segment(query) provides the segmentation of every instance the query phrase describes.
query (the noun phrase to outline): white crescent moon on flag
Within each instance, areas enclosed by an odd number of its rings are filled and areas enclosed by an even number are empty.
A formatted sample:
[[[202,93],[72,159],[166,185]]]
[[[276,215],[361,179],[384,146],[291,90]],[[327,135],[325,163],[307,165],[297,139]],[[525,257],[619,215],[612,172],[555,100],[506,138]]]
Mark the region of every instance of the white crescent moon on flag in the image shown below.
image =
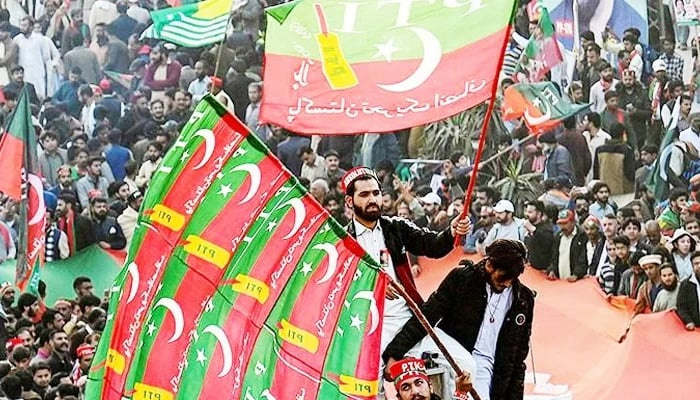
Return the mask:
[[[232,352],[229,340],[223,331],[219,326],[213,325],[209,325],[203,329],[203,333],[209,333],[215,336],[221,347],[222,352],[223,356],[223,364],[222,369],[218,375],[219,378],[225,376],[230,372],[232,365]]]
[[[399,82],[392,84],[376,84],[382,89],[392,92],[406,92],[415,89],[426,81],[435,70],[441,61],[442,51],[440,42],[434,34],[424,28],[416,27],[410,27],[406,29],[410,29],[417,36],[421,43],[423,48],[423,57],[417,69],[407,78]]]
[[[297,233],[306,217],[306,210],[300,198],[292,198],[282,206],[290,205],[294,212],[294,223],[293,227],[287,235],[283,237],[284,240],[288,239],[292,237]]]
[[[325,283],[334,275],[337,269],[338,257],[338,253],[337,249],[334,245],[327,243],[321,243],[314,246],[313,249],[325,251],[328,255],[328,262],[325,274],[321,279],[317,281],[317,284]]]
[[[236,167],[231,170],[231,172],[244,171],[248,173],[250,177],[251,183],[250,188],[244,199],[242,199],[238,204],[243,204],[251,200],[258,190],[260,186],[261,180],[261,172],[257,165],[248,163]]]
[[[529,125],[534,126],[541,124],[551,119],[551,109],[548,103],[545,102],[546,109],[546,113],[540,117],[535,118],[530,115],[529,109],[525,108],[524,117]]]
[[[360,291],[353,296],[353,301],[356,299],[362,299],[370,301],[370,312],[372,321],[368,335],[371,335],[377,329],[379,321],[379,313],[373,291]]]
[[[131,302],[135,297],[140,281],[140,276],[137,264],[133,262],[131,262],[128,267],[128,272],[131,277],[131,282],[129,295],[126,302],[127,304]]]
[[[34,225],[38,223],[43,222],[45,217],[46,211],[43,195],[43,185],[39,176],[30,173],[27,177],[29,183],[36,193],[38,198],[39,205],[35,212],[27,222],[28,225]],[[27,193],[28,198],[30,193]]]
[[[200,129],[193,135],[201,137],[205,140],[205,153],[202,159],[193,169],[196,170],[200,169],[203,166],[209,161],[213,153],[214,148],[216,143],[216,140],[212,131],[208,129]]]
[[[175,328],[172,336],[167,343],[171,343],[179,339],[182,334],[184,327],[184,317],[181,308],[177,302],[171,298],[162,298],[155,304],[154,309],[158,307],[158,306],[162,306],[168,309],[172,315],[175,323]]]

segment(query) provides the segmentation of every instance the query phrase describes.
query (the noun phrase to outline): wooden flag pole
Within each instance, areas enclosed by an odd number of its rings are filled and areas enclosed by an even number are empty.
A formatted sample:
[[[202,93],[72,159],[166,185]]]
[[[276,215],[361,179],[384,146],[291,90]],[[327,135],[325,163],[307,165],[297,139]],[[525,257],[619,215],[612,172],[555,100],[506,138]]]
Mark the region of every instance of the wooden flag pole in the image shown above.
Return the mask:
[[[217,78],[217,72],[219,68],[222,55],[222,50],[225,43],[230,26],[232,18],[233,12],[237,9],[236,6],[239,1],[233,0],[231,6],[227,20],[226,27],[226,31],[222,39],[219,43],[219,47],[217,51],[217,56],[214,70],[212,75]],[[212,81],[210,89],[210,93],[213,94],[214,85]],[[225,74],[222,78],[222,85],[225,78]]]
[[[408,294],[403,287],[390,277],[388,274],[384,273],[388,280],[389,285],[393,287],[405,300],[409,308],[417,318],[422,327],[433,340],[438,348],[455,372],[457,376],[463,375],[463,372],[457,363],[445,347],[439,338],[427,319],[413,299]],[[473,387],[469,392],[474,400],[481,400],[481,398]]]

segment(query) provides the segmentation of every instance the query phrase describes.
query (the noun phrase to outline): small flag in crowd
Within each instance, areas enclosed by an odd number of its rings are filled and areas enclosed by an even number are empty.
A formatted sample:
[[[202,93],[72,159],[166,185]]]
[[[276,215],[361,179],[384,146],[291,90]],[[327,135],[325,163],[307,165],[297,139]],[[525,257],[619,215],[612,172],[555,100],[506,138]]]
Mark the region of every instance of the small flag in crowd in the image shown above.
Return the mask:
[[[548,71],[563,61],[563,56],[560,50],[553,25],[546,7],[540,5],[539,8],[538,32],[531,36],[525,50],[524,55],[530,63],[529,69],[530,73],[529,80],[532,82],[537,82],[542,80]],[[533,9],[533,13],[535,13],[536,7],[528,7]]]
[[[246,4],[246,0],[207,0],[201,2],[183,5],[179,7],[168,8],[151,12],[151,18],[154,23],[142,33],[141,38],[149,38],[160,39],[177,44],[181,46],[193,48],[207,46],[221,41],[225,38],[230,13]]]
[[[507,121],[523,117],[526,124],[533,132],[540,133],[549,129],[553,128],[565,119],[589,108],[589,104],[573,104],[563,99],[554,84],[550,82],[542,82],[529,84],[521,83],[509,86],[505,91],[502,106],[503,119]]]
[[[268,8],[265,50],[264,90],[260,116],[261,122],[273,123],[299,133],[345,134],[363,132],[390,132],[446,118],[479,104],[493,96],[494,84],[501,67],[503,53],[508,37],[514,1],[476,2],[411,2],[409,8],[388,6],[379,1],[350,2],[339,0],[300,0]]]
[[[108,78],[122,86],[127,89],[131,89],[131,83],[133,79],[133,75],[129,74],[119,73],[118,72],[105,70],[104,73]]]
[[[26,86],[21,92],[15,109],[10,117],[7,127],[0,139],[0,171],[4,171],[0,184],[0,191],[12,199],[20,201],[18,251],[15,284],[21,290],[34,292],[38,291],[39,275],[39,268],[43,264],[46,215],[43,188],[37,152],[37,138],[34,130]]]
[[[113,314],[102,336],[88,381],[86,398],[107,400],[136,399],[216,399],[226,387],[227,398],[318,399],[375,398],[378,388],[379,353],[386,277],[360,247],[303,188],[254,134],[208,94],[199,104],[181,134],[159,166],[146,193],[125,267],[116,280],[119,290],[114,291],[109,303]]]

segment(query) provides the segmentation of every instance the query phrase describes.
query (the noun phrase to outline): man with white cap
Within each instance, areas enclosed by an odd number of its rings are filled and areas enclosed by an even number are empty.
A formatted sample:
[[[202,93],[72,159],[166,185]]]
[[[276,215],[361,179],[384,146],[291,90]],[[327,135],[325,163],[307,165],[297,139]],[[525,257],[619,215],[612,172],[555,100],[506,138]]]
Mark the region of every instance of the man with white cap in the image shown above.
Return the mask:
[[[442,200],[440,196],[433,192],[432,191],[419,199],[426,214],[413,222],[420,227],[426,227],[432,230],[443,230],[447,225],[447,213],[441,210]]]
[[[526,233],[525,225],[523,220],[514,216],[514,206],[512,202],[506,199],[502,199],[496,203],[493,209],[495,216],[496,222],[482,243],[476,244],[481,254],[485,254],[483,250],[497,239],[503,239],[524,240]]]
[[[634,310],[635,314],[643,313],[649,311],[653,308],[655,302],[658,294],[663,290],[660,273],[660,267],[662,263],[662,256],[657,254],[651,254],[643,256],[639,260],[639,264],[648,278],[648,280],[641,285],[638,291]]]

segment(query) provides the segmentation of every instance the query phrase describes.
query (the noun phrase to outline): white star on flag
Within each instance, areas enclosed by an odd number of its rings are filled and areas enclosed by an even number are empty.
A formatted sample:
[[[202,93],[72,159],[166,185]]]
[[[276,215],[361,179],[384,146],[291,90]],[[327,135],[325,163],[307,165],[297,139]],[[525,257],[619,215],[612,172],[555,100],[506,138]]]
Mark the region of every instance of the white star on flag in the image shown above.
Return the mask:
[[[226,184],[228,185],[220,185],[220,187],[218,193],[218,194],[222,195],[224,198],[228,196],[229,194],[233,192],[233,189],[232,189],[230,184]]]
[[[275,221],[270,221],[269,220],[268,225],[266,230],[269,232],[275,231],[274,230],[277,225],[277,222]]]
[[[310,273],[313,271],[311,264],[312,263],[303,262],[303,266],[301,270],[301,273],[303,273],[305,277]]]
[[[351,322],[350,326],[353,327],[357,328],[360,333],[362,330],[362,325],[364,322],[359,317],[359,315],[355,314],[351,316]]]
[[[184,162],[189,158],[190,154],[187,149],[182,154],[179,161]]]
[[[197,356],[196,361],[198,362],[203,366],[208,359],[205,354],[204,351],[204,349],[197,349]]]
[[[532,102],[532,104],[536,106],[537,108],[541,108],[541,104],[542,104],[540,99],[539,98],[535,98]]]
[[[400,49],[394,46],[394,39],[392,36],[386,43],[376,44],[374,45],[378,50],[376,54],[371,58],[378,58],[382,56],[387,60],[385,61],[392,62],[392,54]]]
[[[147,329],[147,334],[148,336],[152,336],[153,333],[157,328],[152,322],[148,324]]]

